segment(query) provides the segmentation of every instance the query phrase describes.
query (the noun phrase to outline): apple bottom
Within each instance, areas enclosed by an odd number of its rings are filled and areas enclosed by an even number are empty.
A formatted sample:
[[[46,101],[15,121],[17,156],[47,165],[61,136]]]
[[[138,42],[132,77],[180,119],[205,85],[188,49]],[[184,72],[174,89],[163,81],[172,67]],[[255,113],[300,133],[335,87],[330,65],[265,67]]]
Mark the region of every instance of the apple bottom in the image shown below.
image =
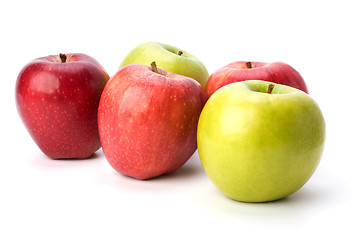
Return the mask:
[[[36,128],[32,128],[33,131],[37,131],[37,134],[32,134],[32,137],[42,152],[48,157],[52,159],[86,159],[90,157],[101,147],[100,140],[98,134],[97,129],[92,126],[96,126],[96,122],[93,124],[86,124],[80,123],[76,125],[73,122],[67,126],[62,121],[62,127],[67,130],[60,129],[59,131],[53,130],[49,131],[37,130]],[[73,136],[80,137],[75,139]],[[29,129],[30,134],[33,132]],[[46,141],[42,140],[46,138]]]
[[[105,152],[105,155],[110,165],[118,172],[127,176],[135,178],[141,180],[145,180],[153,178],[159,176],[164,175],[171,174],[178,170],[182,166],[183,166],[195,151],[197,149],[189,149],[186,151],[175,151],[168,149],[153,149],[152,145],[150,147],[138,145],[137,147],[133,147],[126,149],[119,149],[120,155],[116,150],[115,154],[118,156],[113,157],[111,153]],[[140,151],[142,152],[141,156],[136,154],[131,156],[128,156],[134,152],[138,152]]]
[[[317,165],[313,167],[313,171],[309,173],[300,176],[296,174],[284,174],[284,176],[273,176],[278,174],[280,175],[283,173],[272,174],[274,173],[264,173],[264,175],[260,175],[263,173],[257,173],[250,176],[246,174],[241,175],[248,180],[244,181],[242,180],[236,181],[222,182],[220,183],[215,180],[212,181],[214,184],[224,195],[233,200],[243,202],[254,202],[252,203],[261,202],[267,202],[279,200],[283,199],[296,192],[308,181],[315,170]],[[228,188],[232,185],[231,189]]]
[[[224,146],[220,144],[223,149],[218,155],[214,155],[211,160],[218,163],[214,166],[208,166],[206,160],[202,162],[205,170],[216,187],[227,197],[234,200],[244,202],[265,202],[277,200],[284,198],[299,190],[310,178],[318,166],[322,148],[319,148],[308,155],[305,153],[299,156],[286,151],[286,145],[267,144],[263,145],[253,145],[254,152],[244,149],[249,146],[240,147],[238,143],[237,149]],[[201,151],[201,156],[206,155]],[[285,152],[279,154],[279,151]]]
[[[160,175],[173,173],[178,169],[189,159],[196,149],[196,124],[188,124],[195,126],[185,133],[176,129],[165,119],[154,121],[132,126],[137,120],[131,120],[120,123],[116,126],[112,126],[112,130],[105,126],[100,132],[100,136],[104,136],[108,134],[112,137],[115,131],[117,137],[109,138],[103,142],[103,150],[107,160],[116,171],[128,176],[143,180],[152,178]]]

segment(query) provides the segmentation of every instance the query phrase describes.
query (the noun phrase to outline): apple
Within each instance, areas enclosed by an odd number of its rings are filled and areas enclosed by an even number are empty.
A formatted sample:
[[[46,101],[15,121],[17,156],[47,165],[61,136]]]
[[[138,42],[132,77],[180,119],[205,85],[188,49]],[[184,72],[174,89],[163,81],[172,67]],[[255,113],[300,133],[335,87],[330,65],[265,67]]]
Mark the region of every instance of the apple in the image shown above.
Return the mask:
[[[307,87],[301,75],[293,68],[289,65],[285,63],[279,62],[268,63],[258,62],[253,62],[237,61],[229,64],[215,71],[209,78],[207,82],[205,87],[205,91],[208,97],[209,97],[217,90],[223,86],[231,83],[244,81],[245,80],[262,80],[281,84],[293,87],[301,90],[308,93]]]
[[[166,44],[155,42],[145,42],[147,43],[140,44],[127,54],[127,55],[123,60],[120,67],[131,64],[137,64],[150,65],[152,61],[155,61],[158,67],[167,71],[181,75],[187,76],[192,78],[199,82],[205,88],[205,84],[209,76],[208,72],[203,63],[194,56],[182,49]]]
[[[16,84],[16,103],[19,114],[26,128],[35,142],[45,155],[53,159],[87,158],[100,148],[100,142],[97,124],[97,111],[102,91],[109,78],[109,76],[100,64],[93,58],[84,54],[76,53],[66,54],[52,55],[35,59],[22,68],[18,76]]]
[[[197,136],[199,157],[206,173],[213,183],[223,194],[232,199],[245,202],[262,202],[271,201],[283,198],[295,192],[305,184],[317,168],[323,151],[325,138],[325,125],[323,116],[316,102],[307,94],[300,90],[288,86],[257,80],[250,80],[227,85],[215,92],[206,103],[199,119]]]
[[[198,119],[206,100],[204,91],[198,82],[191,78],[169,72],[157,67],[154,61],[152,67],[139,64],[133,64],[125,66],[119,70],[115,75],[111,77],[102,94],[99,106],[98,119],[100,139],[105,157],[113,168],[120,173],[141,180],[149,179],[160,175],[173,173],[187,161],[195,151],[197,147],[196,135]]]

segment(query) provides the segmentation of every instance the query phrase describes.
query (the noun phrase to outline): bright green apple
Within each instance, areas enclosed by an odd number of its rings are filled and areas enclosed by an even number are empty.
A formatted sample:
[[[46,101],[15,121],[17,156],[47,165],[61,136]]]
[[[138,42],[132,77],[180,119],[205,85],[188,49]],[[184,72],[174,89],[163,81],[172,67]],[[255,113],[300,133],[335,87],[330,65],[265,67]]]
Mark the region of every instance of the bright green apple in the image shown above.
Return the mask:
[[[209,76],[208,72],[203,63],[194,56],[182,49],[166,44],[155,42],[146,42],[136,47],[131,51],[128,54],[121,63],[120,68],[126,65],[133,64],[137,64],[150,65],[152,61],[156,61],[157,67],[176,74],[187,76],[194,79],[200,83],[203,88],[205,87],[205,84]]]
[[[280,199],[293,193],[302,187],[313,174],[319,163],[323,151],[325,138],[325,124],[323,116],[316,102],[307,94],[294,88],[283,85],[256,80],[252,80],[229,84],[220,89],[211,96],[205,106],[199,119],[197,136],[199,156],[205,171],[217,188],[228,197],[237,201],[250,202],[265,202]]]

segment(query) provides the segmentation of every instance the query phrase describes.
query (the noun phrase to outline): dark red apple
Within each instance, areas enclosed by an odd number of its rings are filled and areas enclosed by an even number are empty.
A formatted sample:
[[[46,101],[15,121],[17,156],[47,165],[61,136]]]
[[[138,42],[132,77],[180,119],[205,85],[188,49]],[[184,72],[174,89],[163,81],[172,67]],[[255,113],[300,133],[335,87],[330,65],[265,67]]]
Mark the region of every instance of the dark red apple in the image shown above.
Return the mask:
[[[231,83],[238,82],[246,80],[262,80],[281,84],[293,87],[301,90],[308,93],[307,87],[302,77],[296,70],[286,63],[278,62],[269,63],[255,62],[238,61],[229,64],[219,69],[212,74],[209,78],[207,82],[205,87],[205,91],[208,97],[209,97],[217,90],[223,86]]]
[[[102,91],[109,78],[109,76],[100,64],[93,58],[84,54],[76,53],[72,54],[66,54],[52,55],[36,59],[27,64],[21,71],[18,76],[16,84],[16,102],[19,114],[25,126],[33,139],[45,155],[53,159],[86,158],[90,156],[100,148],[100,142],[97,124],[97,111]]]
[[[112,167],[117,171],[125,175],[144,180],[164,174],[172,173],[181,167],[191,156],[195,151],[197,147],[196,135],[198,119],[206,100],[204,91],[198,82],[188,77],[171,73],[161,69],[157,69],[153,62],[152,67],[143,65],[135,64],[124,66],[110,79],[101,96],[98,115],[99,131],[102,148],[106,158]]]

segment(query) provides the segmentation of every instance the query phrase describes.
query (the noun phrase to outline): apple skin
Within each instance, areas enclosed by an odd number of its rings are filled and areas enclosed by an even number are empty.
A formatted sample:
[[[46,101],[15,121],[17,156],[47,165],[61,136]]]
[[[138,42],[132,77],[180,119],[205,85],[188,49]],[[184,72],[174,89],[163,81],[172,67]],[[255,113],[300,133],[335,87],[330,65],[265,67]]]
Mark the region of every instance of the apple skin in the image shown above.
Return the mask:
[[[325,124],[323,116],[316,102],[308,95],[302,91],[284,85],[276,84],[271,94],[266,93],[270,82],[250,80],[231,84],[223,87],[213,94],[206,103],[199,119],[197,136],[199,156],[205,171],[216,187],[229,198],[239,201],[248,202],[263,202],[277,200],[285,197],[301,188],[308,180],[317,168],[323,151],[325,138]]]
[[[179,48],[166,44],[156,42],[152,41],[153,42],[147,42],[139,45],[129,52],[122,62],[120,68],[126,65],[133,64],[137,64],[150,65],[154,60],[158,67],[167,71],[181,75],[187,76],[194,79],[199,82],[202,87],[204,87],[209,75],[207,70],[202,62],[194,56],[187,52]],[[180,50],[182,52],[181,56],[178,54]]]
[[[281,84],[293,87],[301,90],[308,94],[307,86],[301,75],[293,68],[289,65],[285,63],[279,62],[268,63],[258,62],[251,62],[251,68],[246,67],[249,62],[243,61],[237,61],[229,64],[219,69],[212,74],[211,75],[208,80],[205,87],[205,91],[208,97],[209,97],[217,90],[223,86],[231,83],[244,81],[245,80],[262,80]]]
[[[51,55],[35,59],[28,63],[19,73],[16,84],[16,103],[19,114],[26,128],[33,139],[45,155],[53,159],[58,159],[87,158],[100,148],[100,141],[98,133],[97,120],[97,114],[98,106],[102,91],[109,78],[109,76],[100,64],[93,58],[84,54],[78,53],[65,54],[67,62],[61,62],[59,55]]]
[[[149,179],[160,175],[173,173],[187,161],[195,151],[197,147],[196,135],[198,119],[206,100],[204,91],[198,82],[193,79],[158,69],[159,74],[155,72],[148,66],[137,64],[131,64],[123,67],[110,79],[103,92],[100,102],[98,115],[99,131],[103,151],[107,160],[114,169],[120,173],[141,180]]]

